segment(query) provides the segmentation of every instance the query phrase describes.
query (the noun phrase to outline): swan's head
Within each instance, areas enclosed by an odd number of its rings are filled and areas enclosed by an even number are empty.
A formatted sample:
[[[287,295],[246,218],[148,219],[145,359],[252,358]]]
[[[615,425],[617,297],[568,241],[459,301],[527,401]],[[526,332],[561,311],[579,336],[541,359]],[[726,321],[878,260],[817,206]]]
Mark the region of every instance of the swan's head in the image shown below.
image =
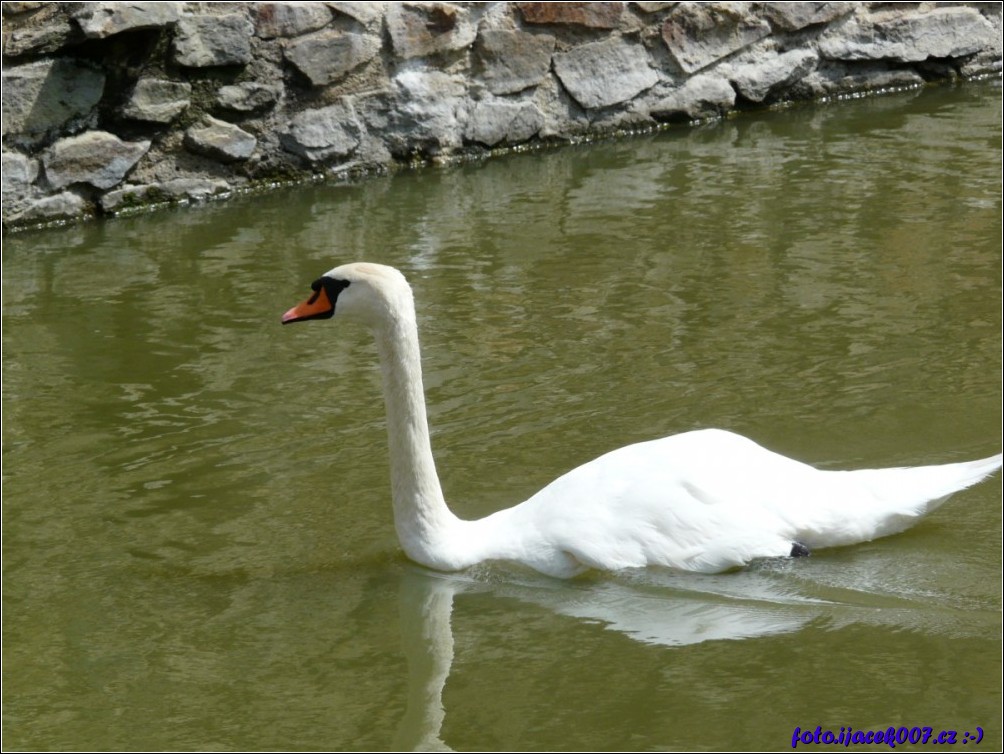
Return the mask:
[[[282,318],[283,324],[314,319],[329,319],[337,313],[340,318],[344,317],[359,320],[372,327],[391,321],[409,313],[413,318],[414,307],[410,288],[403,274],[392,267],[371,263],[351,263],[334,268],[312,283],[313,295],[305,301],[287,311]]]

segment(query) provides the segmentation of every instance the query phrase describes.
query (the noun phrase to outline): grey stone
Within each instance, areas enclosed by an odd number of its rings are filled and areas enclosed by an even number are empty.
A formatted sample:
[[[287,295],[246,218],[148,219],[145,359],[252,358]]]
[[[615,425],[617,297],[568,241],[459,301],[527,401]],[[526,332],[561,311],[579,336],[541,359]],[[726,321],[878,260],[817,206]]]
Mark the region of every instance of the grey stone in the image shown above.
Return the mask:
[[[380,49],[380,39],[376,35],[351,33],[334,30],[325,30],[298,39],[287,44],[284,53],[285,57],[316,86],[325,86],[339,79],[355,68],[367,62],[377,55]]]
[[[965,78],[980,76],[990,74],[995,74],[999,76],[1002,72],[1002,60],[1000,54],[995,53],[988,51],[982,51],[967,59],[960,64],[958,68],[959,74]],[[1003,35],[998,33],[999,37]]]
[[[401,57],[406,59],[431,55],[466,48],[475,40],[476,27],[470,19],[470,11],[457,5],[446,3],[431,2],[421,4],[393,3],[389,6],[386,19],[395,52]]]
[[[91,207],[87,201],[72,191],[68,191],[27,201],[25,208],[4,220],[13,224],[26,224],[77,218],[90,213]]]
[[[830,29],[819,41],[819,54],[831,59],[853,61],[886,59],[898,62],[916,62],[931,58],[956,58],[972,55],[990,48],[999,55],[1001,51],[1001,36],[975,8],[954,6],[935,8],[925,12],[874,19],[856,19],[838,29]]]
[[[544,24],[577,25],[600,29],[613,29],[618,26],[624,7],[624,2],[522,2],[517,4],[525,22],[532,24]]]
[[[332,20],[331,10],[321,3],[313,2],[258,2],[254,6],[257,35],[262,38],[293,37],[321,29]]]
[[[552,35],[504,30],[483,30],[479,36],[474,49],[481,66],[480,77],[492,94],[503,94],[517,92],[540,83],[550,71],[551,59],[555,46],[555,39]]]
[[[43,5],[27,19],[6,21],[3,26],[3,53],[5,57],[15,57],[27,54],[35,55],[54,52],[80,33],[67,14],[60,3],[48,3]],[[4,3],[5,12],[10,4]]]
[[[677,2],[633,2],[632,5],[645,13],[653,13],[668,9],[678,4]]]
[[[217,94],[217,103],[223,108],[241,113],[248,113],[266,109],[272,107],[277,101],[282,92],[280,84],[266,84],[255,82],[244,82],[239,84],[224,86],[220,88]]]
[[[527,141],[539,132],[544,123],[544,115],[538,107],[531,102],[481,101],[474,107],[464,133],[465,138],[491,147],[503,142],[513,144]]]
[[[190,105],[191,87],[188,83],[160,79],[146,78],[138,80],[129,99],[122,109],[122,115],[135,120],[158,123],[170,123]]]
[[[754,102],[763,102],[771,92],[789,86],[805,76],[815,68],[818,60],[816,53],[810,50],[794,50],[778,55],[766,55],[755,62],[735,66],[728,77],[738,92],[747,99]]]
[[[588,109],[608,107],[628,100],[657,83],[658,75],[650,66],[648,53],[643,46],[628,41],[620,37],[611,37],[601,41],[578,46],[565,53],[554,54],[554,69],[561,82],[579,104]]]
[[[328,107],[303,111],[294,117],[281,137],[281,142],[284,148],[313,162],[322,161],[331,158],[343,158],[352,154],[359,144],[360,127],[352,107],[348,102],[343,100]]]
[[[662,37],[671,55],[685,73],[694,73],[770,35],[770,26],[766,21],[750,14],[746,3],[722,3],[706,4],[686,2],[674,9],[663,24]]]
[[[432,153],[458,146],[462,143],[462,130],[458,116],[466,104],[466,83],[464,77],[434,70],[410,69],[398,73],[394,79],[394,108],[388,120],[388,129],[386,137],[391,152],[399,155],[417,151]]]
[[[769,2],[764,4],[764,15],[773,26],[788,31],[795,31],[816,24],[828,23],[854,11],[856,4],[851,2]]]
[[[155,203],[156,199],[151,198],[151,194],[156,195],[149,185],[129,185],[122,188],[112,190],[104,194],[100,199],[101,208],[107,213],[113,214],[121,210]]]
[[[3,70],[3,134],[43,134],[49,130],[64,127],[76,119],[85,119],[92,114],[102,95],[106,77],[99,71],[63,58],[39,61],[9,68]]]
[[[387,2],[356,2],[352,1],[342,2],[335,2],[327,2],[326,5],[336,11],[353,19],[368,28],[379,27],[385,15]]]
[[[251,59],[251,39],[254,29],[249,19],[242,12],[220,15],[186,16],[179,19],[173,43],[175,63],[189,67],[208,67],[247,64]]]
[[[736,96],[735,90],[726,79],[720,76],[708,74],[698,74],[691,77],[680,87],[672,91],[648,109],[651,115],[660,120],[668,120],[680,117],[691,119],[713,117],[726,113],[734,107]]]
[[[804,87],[808,96],[816,97],[833,94],[880,89],[906,87],[918,87],[924,85],[924,78],[914,70],[906,68],[891,69],[879,63],[870,65],[866,63],[855,63],[850,72],[840,64],[821,65],[798,83],[799,88]]]
[[[172,197],[177,198],[183,197],[191,199],[200,200],[229,191],[230,187],[226,181],[221,179],[191,178],[180,178],[153,184],[154,188]]]
[[[257,145],[257,138],[235,125],[206,115],[203,125],[190,127],[185,133],[184,145],[191,151],[224,162],[232,162],[245,160],[251,156]]]
[[[73,4],[72,15],[87,38],[104,38],[127,31],[162,27],[176,23],[180,16],[181,2],[157,2],[83,2]]]
[[[15,16],[37,10],[48,4],[44,2],[16,1],[3,2],[2,9],[3,17]]]
[[[102,131],[90,131],[79,135],[59,140],[43,155],[43,163],[48,182],[57,189],[76,183],[87,183],[97,188],[106,189],[117,185],[150,148],[151,141],[126,142],[110,133]]]
[[[212,197],[227,193],[230,189],[229,183],[221,179],[195,178],[178,178],[162,182],[126,186],[108,192],[102,196],[100,201],[102,209],[107,212],[113,213],[132,207],[163,202],[203,201]]]
[[[20,219],[26,209],[35,201],[40,197],[37,191],[30,194],[21,194],[15,195],[11,193],[3,193],[0,197],[0,216],[2,216],[2,225],[5,230],[11,227],[17,227],[26,223]]]
[[[0,179],[2,179],[2,190],[4,195],[13,194],[23,194],[27,192],[38,176],[39,166],[38,161],[20,153],[4,151],[2,155],[2,170],[0,170]]]

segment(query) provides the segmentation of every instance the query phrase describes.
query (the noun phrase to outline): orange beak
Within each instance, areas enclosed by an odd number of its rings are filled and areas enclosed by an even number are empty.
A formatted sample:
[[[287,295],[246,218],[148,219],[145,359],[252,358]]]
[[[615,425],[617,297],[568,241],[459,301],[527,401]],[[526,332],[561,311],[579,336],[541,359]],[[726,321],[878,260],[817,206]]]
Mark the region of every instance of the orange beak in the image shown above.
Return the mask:
[[[328,297],[325,287],[319,287],[309,299],[285,312],[282,317],[282,324],[286,324],[311,319],[321,319],[330,318],[334,313],[334,305]]]

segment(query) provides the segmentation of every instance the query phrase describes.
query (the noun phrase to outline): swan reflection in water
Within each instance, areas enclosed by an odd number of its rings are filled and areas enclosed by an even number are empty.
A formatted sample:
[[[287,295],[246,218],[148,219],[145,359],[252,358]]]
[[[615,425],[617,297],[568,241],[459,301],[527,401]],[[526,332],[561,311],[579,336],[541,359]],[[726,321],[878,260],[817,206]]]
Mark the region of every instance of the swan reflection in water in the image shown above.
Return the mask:
[[[994,615],[979,611],[947,609],[948,594],[932,600],[930,592],[918,586],[915,594],[902,584],[883,584],[880,565],[857,571],[821,561],[805,573],[808,562],[778,559],[757,563],[742,571],[717,576],[648,569],[639,569],[583,581],[558,581],[513,568],[490,566],[447,575],[407,563],[401,576],[399,600],[402,642],[408,665],[408,700],[394,743],[399,750],[450,750],[441,735],[447,712],[442,698],[454,659],[454,631],[465,631],[451,624],[455,597],[487,593],[499,600],[513,600],[524,604],[516,611],[535,607],[579,621],[598,623],[630,640],[653,646],[676,648],[712,641],[747,640],[799,632],[811,623],[833,631],[860,624],[956,636],[995,630]]]

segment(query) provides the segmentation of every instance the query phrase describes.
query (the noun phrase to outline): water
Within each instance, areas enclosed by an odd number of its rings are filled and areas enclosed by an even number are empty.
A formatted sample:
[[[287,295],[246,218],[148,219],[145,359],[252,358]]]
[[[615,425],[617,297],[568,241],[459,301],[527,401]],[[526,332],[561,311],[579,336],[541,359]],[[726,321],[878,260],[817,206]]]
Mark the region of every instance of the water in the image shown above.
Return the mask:
[[[777,749],[790,747],[794,729],[930,727],[985,734],[979,749],[1001,747],[1001,490],[999,477],[965,492],[905,535],[711,577],[650,570],[557,581],[499,563],[448,576],[424,571],[401,556],[392,529],[382,408],[373,347],[364,332],[336,321],[279,327],[279,314],[303,298],[317,275],[344,261],[368,259],[402,267],[416,288],[434,446],[447,498],[460,515],[473,518],[521,501],[565,470],[622,444],[704,426],[729,427],[785,453],[827,468],[915,464],[976,458],[999,450],[1001,423],[1001,91],[997,83],[752,114],[709,126],[339,186],[314,186],[212,206],[5,238],[3,249],[4,746],[27,749]]]

